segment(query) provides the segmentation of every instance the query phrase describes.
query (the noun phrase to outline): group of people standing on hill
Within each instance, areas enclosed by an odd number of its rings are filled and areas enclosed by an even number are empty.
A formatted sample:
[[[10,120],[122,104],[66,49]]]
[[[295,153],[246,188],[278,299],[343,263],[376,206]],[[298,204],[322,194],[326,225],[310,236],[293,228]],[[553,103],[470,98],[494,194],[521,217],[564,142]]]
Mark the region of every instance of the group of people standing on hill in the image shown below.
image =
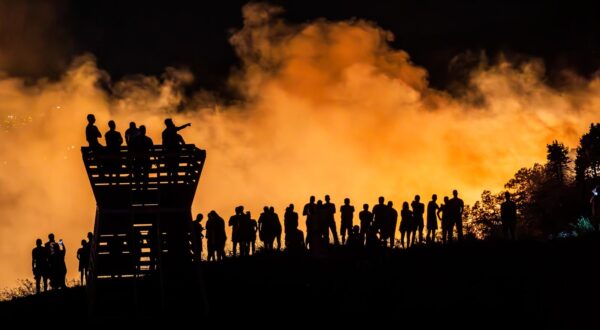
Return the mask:
[[[49,233],[47,242],[43,244],[41,239],[36,239],[36,246],[32,251],[32,271],[34,276],[36,288],[36,293],[40,293],[43,286],[43,291],[48,291],[48,283],[52,289],[66,289],[66,279],[67,269],[65,260],[66,252],[66,247],[64,241],[60,238],[57,243],[54,233]],[[79,262],[80,282],[82,285],[86,279],[89,265],[90,249],[94,235],[91,232],[87,234],[88,240],[83,239],[76,255]]]
[[[421,201],[420,195],[416,195],[411,203],[403,202],[400,212],[395,209],[392,201],[385,202],[385,197],[379,197],[378,203],[370,209],[368,204],[364,204],[362,209],[358,214],[358,224],[354,223],[355,208],[351,203],[349,198],[344,199],[344,203],[339,207],[341,244],[350,246],[383,247],[397,247],[396,230],[400,233],[399,247],[408,248],[418,243],[434,243],[437,239],[437,229],[442,228],[441,242],[446,243],[453,242],[455,230],[458,241],[463,240],[463,223],[464,201],[458,197],[458,192],[454,190],[451,198],[444,196],[442,205],[438,205],[438,197],[434,193],[426,207]],[[296,251],[307,249],[317,251],[323,249],[331,243],[340,245],[335,216],[338,209],[331,201],[330,196],[326,195],[323,201],[311,196],[308,203],[302,208],[302,214],[306,219],[306,235],[298,228],[299,216],[291,203],[284,213],[283,229],[278,215],[273,207],[265,207],[256,222],[249,211],[245,212],[243,206],[236,207],[227,224],[231,229],[232,255],[254,255],[257,235],[263,244],[266,251],[275,250],[274,242],[277,242],[276,249],[281,250],[281,234],[285,234],[285,250]],[[225,255],[225,246],[227,238],[225,220],[212,210],[206,223],[206,236],[203,235],[204,228],[201,223],[203,217],[200,213],[195,221],[196,235],[201,238],[206,237],[208,251],[208,260],[221,260]],[[507,235],[514,237],[514,228],[516,224],[516,206],[507,192],[506,200],[501,206],[502,220]]]

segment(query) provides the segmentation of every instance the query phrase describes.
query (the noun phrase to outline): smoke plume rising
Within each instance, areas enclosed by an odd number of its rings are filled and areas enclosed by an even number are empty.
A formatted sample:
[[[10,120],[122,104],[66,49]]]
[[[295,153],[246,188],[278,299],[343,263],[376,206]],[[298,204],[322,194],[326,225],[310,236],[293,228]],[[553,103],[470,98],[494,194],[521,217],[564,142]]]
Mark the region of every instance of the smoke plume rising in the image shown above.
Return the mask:
[[[371,22],[357,20],[336,22],[321,20],[293,26],[277,17],[282,9],[262,4],[250,4],[243,8],[244,26],[229,39],[243,64],[230,77],[229,84],[241,96],[238,102],[218,102],[209,91],[200,91],[191,97],[185,97],[182,89],[194,79],[189,72],[169,67],[161,77],[137,76],[114,81],[98,67],[92,54],[76,58],[58,81],[43,79],[31,85],[7,74],[0,77],[0,246],[0,287],[13,285],[17,278],[30,277],[30,252],[36,239],[52,232],[64,239],[68,250],[69,277],[76,276],[75,252],[79,242],[93,227],[95,203],[81,160],[80,146],[85,145],[85,115],[95,112],[101,132],[107,131],[107,120],[114,119],[122,133],[130,121],[146,125],[155,143],[159,143],[164,117],[172,117],[176,124],[193,123],[181,133],[187,141],[207,150],[207,161],[192,211],[205,213],[214,208],[226,219],[240,203],[257,217],[263,205],[273,205],[281,216],[286,205],[293,202],[299,211],[310,195],[330,195],[338,205],[347,196],[358,209],[362,203],[373,204],[381,194],[398,206],[419,193],[426,201],[433,192],[443,197],[456,188],[467,202],[472,202],[483,189],[500,189],[518,168],[545,160],[545,144],[556,138],[572,147],[598,114],[600,79],[578,80],[559,89],[544,84],[544,64],[534,59],[518,66],[501,60],[492,65],[483,65],[471,72],[468,86],[459,97],[428,87],[427,71],[411,62],[407,52],[390,47],[393,35]]]

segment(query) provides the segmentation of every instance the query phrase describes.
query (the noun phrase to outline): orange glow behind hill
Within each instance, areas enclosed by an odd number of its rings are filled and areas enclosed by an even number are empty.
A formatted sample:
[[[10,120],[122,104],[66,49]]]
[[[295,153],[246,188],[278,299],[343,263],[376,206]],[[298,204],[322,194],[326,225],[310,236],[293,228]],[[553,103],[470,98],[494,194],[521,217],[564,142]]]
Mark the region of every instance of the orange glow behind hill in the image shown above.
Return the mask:
[[[159,144],[163,118],[172,117],[177,125],[192,121],[192,127],[181,132],[188,143],[194,143],[209,152],[194,205],[194,213],[215,209],[227,220],[236,205],[245,205],[256,219],[263,205],[273,205],[281,217],[285,206],[293,201],[299,210],[309,196],[330,194],[337,205],[349,196],[358,209],[362,203],[373,204],[381,194],[398,206],[418,193],[426,201],[433,192],[444,197],[456,188],[469,204],[485,189],[499,190],[519,167],[545,161],[545,144],[556,138],[572,148],[590,123],[598,120],[600,100],[600,80],[578,81],[557,91],[543,83],[544,67],[537,60],[518,66],[503,62],[472,71],[470,85],[461,99],[428,87],[426,70],[411,63],[406,52],[389,47],[392,35],[368,21],[331,22],[322,20],[294,26],[277,19],[278,8],[253,3],[244,8],[245,26],[230,38],[244,66],[230,76],[230,83],[244,98],[233,104],[218,101],[206,90],[190,98],[183,97],[182,88],[193,79],[189,72],[168,68],[162,77],[138,76],[110,83],[111,94],[97,85],[109,79],[89,54],[76,59],[58,82],[42,80],[29,86],[20,79],[7,76],[0,77],[0,190],[0,287],[13,285],[17,278],[30,277],[30,254],[36,238],[45,239],[49,231],[64,239],[68,250],[69,277],[74,277],[77,269],[74,255],[80,240],[93,228],[94,200],[83,168],[79,147],[85,144],[84,130],[86,114],[95,112],[101,132],[107,131],[107,120],[114,119],[122,133],[131,120],[147,126],[154,141]]]

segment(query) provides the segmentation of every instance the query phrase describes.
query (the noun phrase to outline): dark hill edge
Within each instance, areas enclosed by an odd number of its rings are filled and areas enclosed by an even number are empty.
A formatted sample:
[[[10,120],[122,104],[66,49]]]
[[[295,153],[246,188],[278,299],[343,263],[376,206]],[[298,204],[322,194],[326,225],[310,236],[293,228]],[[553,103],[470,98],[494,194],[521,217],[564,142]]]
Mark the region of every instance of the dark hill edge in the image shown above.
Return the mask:
[[[342,247],[332,248],[326,256],[290,255],[285,253],[261,254],[246,258],[228,259],[220,263],[204,263],[203,270],[208,310],[189,317],[216,324],[220,323],[241,322],[256,325],[267,325],[270,318],[306,323],[318,322],[337,323],[368,322],[405,324],[416,323],[426,326],[442,325],[515,326],[583,327],[595,322],[600,298],[597,264],[600,241],[598,235],[582,238],[545,242],[488,242],[476,241],[450,246],[425,246],[406,251],[353,251]],[[34,322],[51,319],[56,320],[109,322],[113,320],[88,319],[85,288],[78,287],[13,300],[0,303],[0,314],[3,320],[18,319]],[[137,316],[132,312],[131,320]],[[155,321],[146,318],[141,321]]]

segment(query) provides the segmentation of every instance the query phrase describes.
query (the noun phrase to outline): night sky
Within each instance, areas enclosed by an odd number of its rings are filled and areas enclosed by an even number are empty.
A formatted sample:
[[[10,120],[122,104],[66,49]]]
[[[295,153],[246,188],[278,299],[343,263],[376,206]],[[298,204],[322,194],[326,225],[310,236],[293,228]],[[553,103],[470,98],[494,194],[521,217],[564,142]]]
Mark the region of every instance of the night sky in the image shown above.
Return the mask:
[[[199,87],[222,91],[228,72],[239,63],[228,40],[231,33],[242,26],[241,7],[248,1],[172,1],[157,3],[134,1],[64,1],[49,2],[41,1],[25,3],[20,1],[2,1],[4,23],[22,30],[30,41],[36,41],[31,52],[48,54],[33,64],[16,58],[8,69],[10,74],[33,77],[58,75],[74,56],[88,52],[96,56],[100,67],[108,72],[115,79],[132,74],[160,75],[167,66],[190,68],[196,78],[194,89]],[[394,46],[407,51],[415,63],[426,68],[433,88],[451,89],[451,84],[462,79],[460,70],[449,65],[452,59],[467,52],[478,54],[483,50],[492,60],[501,53],[514,62],[532,57],[545,59],[549,83],[560,83],[561,71],[568,69],[589,77],[600,67],[600,41],[598,32],[600,25],[594,5],[584,1],[549,1],[545,0],[525,1],[508,0],[476,1],[442,1],[420,0],[390,1],[375,0],[367,1],[322,1],[305,0],[301,1],[270,1],[285,8],[283,18],[290,22],[301,23],[316,19],[341,20],[356,18],[370,20],[395,34]],[[21,12],[19,24],[12,24],[15,9]],[[0,40],[0,45],[15,34],[7,37],[5,28]]]

